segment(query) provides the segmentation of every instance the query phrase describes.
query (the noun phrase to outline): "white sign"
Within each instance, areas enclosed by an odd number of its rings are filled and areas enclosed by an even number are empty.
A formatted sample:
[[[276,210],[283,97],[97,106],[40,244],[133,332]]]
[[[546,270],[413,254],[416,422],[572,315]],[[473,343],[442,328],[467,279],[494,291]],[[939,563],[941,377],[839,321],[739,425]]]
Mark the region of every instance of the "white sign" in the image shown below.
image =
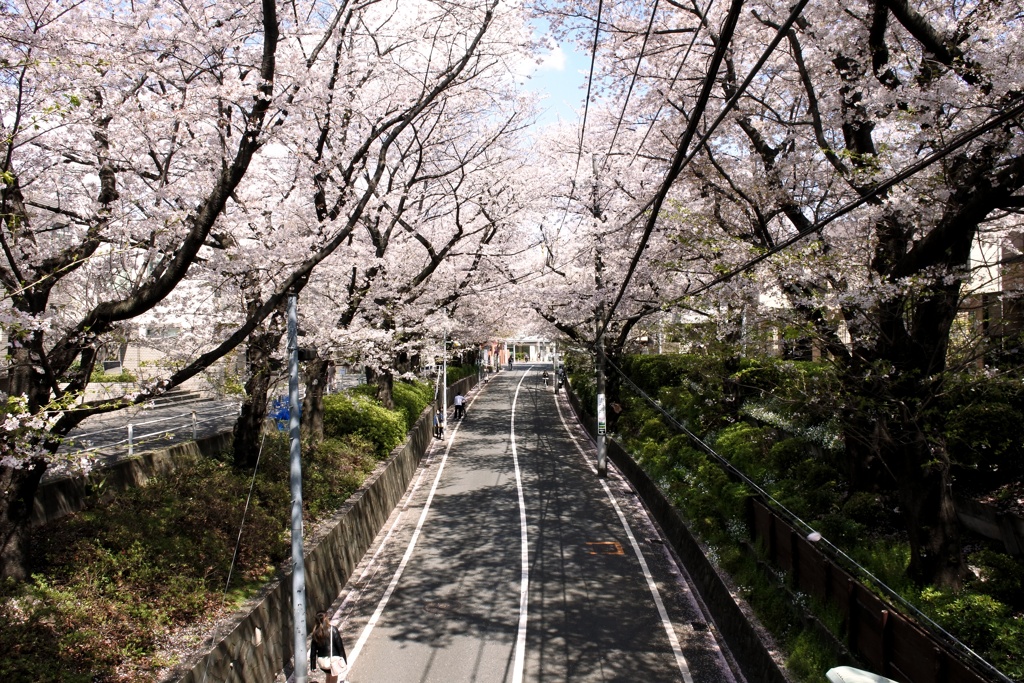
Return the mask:
[[[598,432],[599,435],[604,435],[606,432],[606,399],[605,394],[597,394],[597,410]]]

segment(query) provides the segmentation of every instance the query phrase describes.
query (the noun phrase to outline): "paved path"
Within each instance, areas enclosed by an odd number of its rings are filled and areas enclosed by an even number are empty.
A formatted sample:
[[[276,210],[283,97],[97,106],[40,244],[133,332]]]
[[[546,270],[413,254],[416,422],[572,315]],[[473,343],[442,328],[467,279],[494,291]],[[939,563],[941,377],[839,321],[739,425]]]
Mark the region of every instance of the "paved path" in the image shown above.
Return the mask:
[[[490,681],[701,681],[729,683],[741,680],[727,664],[711,625],[681,571],[627,485],[613,470],[606,481],[595,476],[593,445],[573,419],[567,403],[542,382],[540,365],[502,372],[471,395],[466,420],[450,423],[445,441],[435,441],[409,491],[331,609],[342,631],[351,662],[350,683]]]

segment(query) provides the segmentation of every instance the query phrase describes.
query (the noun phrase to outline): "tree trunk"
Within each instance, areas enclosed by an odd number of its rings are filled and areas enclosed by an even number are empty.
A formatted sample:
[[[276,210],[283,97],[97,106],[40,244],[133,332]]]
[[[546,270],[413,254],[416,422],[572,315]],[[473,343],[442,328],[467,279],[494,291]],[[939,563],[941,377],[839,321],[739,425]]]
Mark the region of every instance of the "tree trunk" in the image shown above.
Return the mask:
[[[393,391],[393,374],[391,370],[384,370],[379,372],[367,366],[366,372],[367,383],[376,385],[376,397],[380,402],[382,406],[390,410],[394,410]]]
[[[934,283],[929,296],[916,298],[912,317],[906,316],[911,304],[900,296],[881,303],[877,309],[880,332],[872,346],[859,348],[843,372],[847,405],[842,416],[851,485],[856,490],[888,489],[896,491],[912,557],[906,574],[918,584],[960,589],[967,570],[961,550],[960,530],[952,495],[949,460],[938,416],[932,417],[935,400],[942,392],[949,328],[957,312],[959,283]]]
[[[233,431],[234,441],[234,462],[237,467],[252,468],[258,459],[262,429],[267,415],[267,406],[271,375],[271,360],[284,332],[272,325],[270,330],[251,335],[246,351],[246,361],[249,373],[249,377],[245,385],[245,397],[242,404],[240,414]]]
[[[23,463],[24,467],[12,467],[8,465],[0,465],[0,489],[3,493],[0,505],[0,579],[12,578],[18,581],[25,581],[30,576],[29,557],[29,527],[33,510],[35,496],[41,479],[47,467],[47,460],[42,457],[35,457]]]
[[[330,361],[325,358],[318,357],[306,363],[306,393],[302,404],[301,421],[302,437],[314,444],[322,442],[324,435],[324,397],[330,365]]]

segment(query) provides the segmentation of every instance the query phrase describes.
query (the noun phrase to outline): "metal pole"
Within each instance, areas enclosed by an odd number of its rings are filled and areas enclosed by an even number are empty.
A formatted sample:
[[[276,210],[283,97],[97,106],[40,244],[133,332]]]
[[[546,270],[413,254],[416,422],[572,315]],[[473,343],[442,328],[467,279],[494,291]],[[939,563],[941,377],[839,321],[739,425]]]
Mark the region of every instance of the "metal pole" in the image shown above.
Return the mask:
[[[447,426],[447,342],[447,334],[445,329],[443,336],[443,372],[442,379],[443,389],[442,394],[443,398],[442,405],[442,429],[445,430]]]
[[[128,455],[129,457],[133,456],[133,424],[129,422],[127,426],[128,442]]]
[[[554,346],[554,351],[552,355],[553,363],[553,368],[554,392],[557,394],[559,390],[559,383],[558,358],[557,343]]]
[[[596,354],[595,369],[596,373],[597,427],[596,445],[597,449],[597,473],[600,478],[607,478],[606,433],[607,424],[606,415],[605,375],[604,321],[603,280],[603,259],[600,228],[601,210],[599,205],[598,178],[600,170],[597,155],[592,154],[592,164],[594,180],[593,184],[592,209],[594,220],[595,250],[595,287],[597,291],[596,326],[595,340],[596,346]]]
[[[306,636],[305,574],[304,567],[302,511],[301,461],[298,373],[297,316],[297,296],[289,293],[287,315],[289,368],[290,448],[290,480],[292,500],[291,517],[291,543],[293,566],[292,591],[294,633],[294,683],[307,683]]]
[[[605,354],[602,327],[604,306],[603,302],[599,304],[596,340],[596,382],[597,404],[597,435],[596,439],[597,453],[597,472],[599,477],[607,478],[606,435],[606,407],[605,384]]]
[[[191,411],[192,431],[192,439],[195,440],[197,439],[197,418],[196,411]]]

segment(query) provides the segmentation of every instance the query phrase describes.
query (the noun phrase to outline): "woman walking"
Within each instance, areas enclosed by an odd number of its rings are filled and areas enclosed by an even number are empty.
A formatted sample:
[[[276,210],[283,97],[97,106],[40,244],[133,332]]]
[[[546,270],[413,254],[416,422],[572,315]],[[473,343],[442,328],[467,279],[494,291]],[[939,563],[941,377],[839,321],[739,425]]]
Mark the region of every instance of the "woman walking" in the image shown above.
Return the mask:
[[[315,666],[326,673],[326,683],[337,683],[344,681],[347,670],[347,655],[338,629],[331,624],[326,612],[321,611],[316,614],[309,660],[311,672]]]

